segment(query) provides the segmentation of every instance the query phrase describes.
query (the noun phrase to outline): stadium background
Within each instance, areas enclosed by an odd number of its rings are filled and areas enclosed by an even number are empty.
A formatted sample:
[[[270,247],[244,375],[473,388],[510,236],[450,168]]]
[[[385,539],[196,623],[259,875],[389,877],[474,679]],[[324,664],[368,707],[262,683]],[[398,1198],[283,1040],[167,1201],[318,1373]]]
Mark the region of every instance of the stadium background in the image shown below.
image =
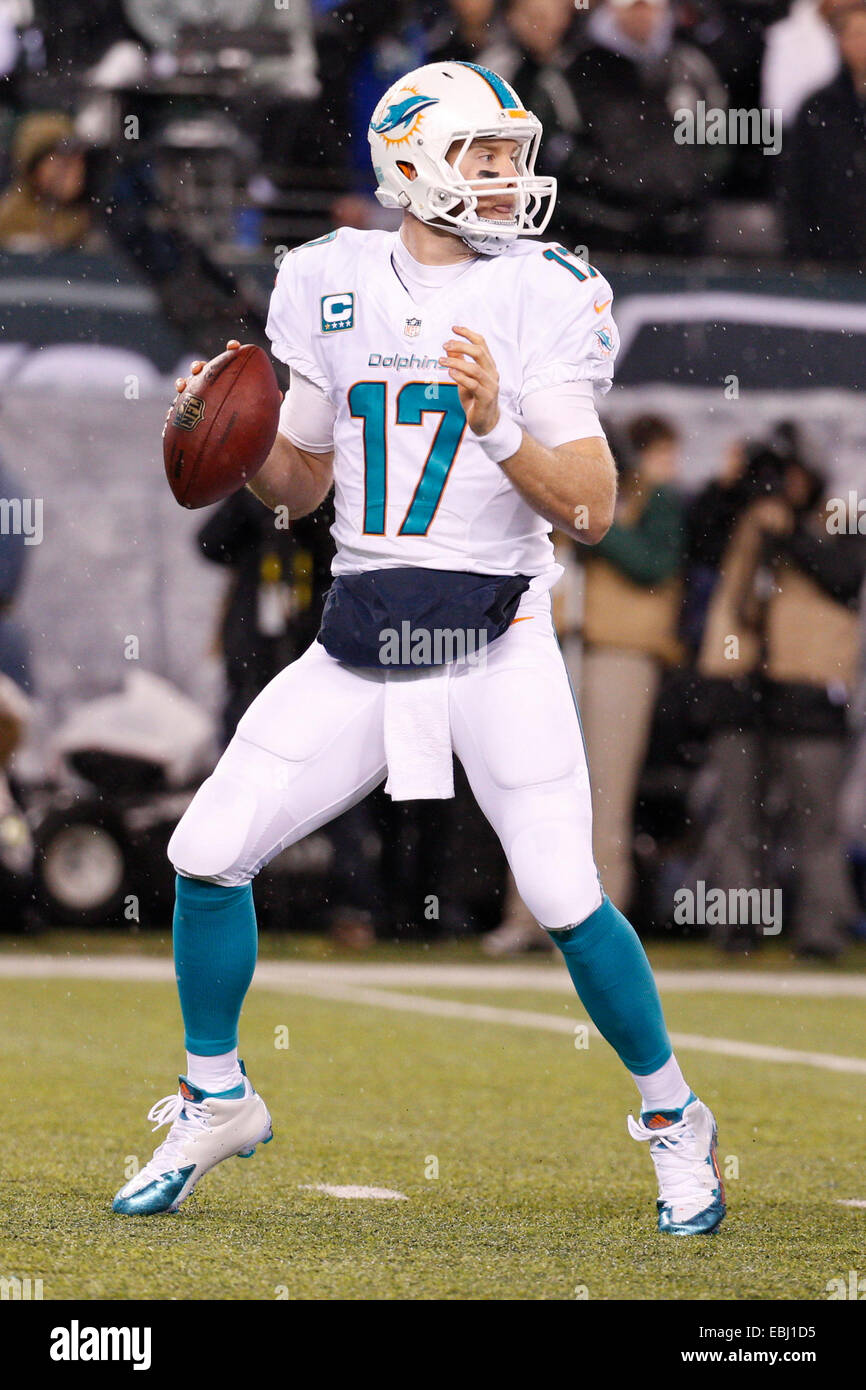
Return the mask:
[[[245,623],[264,623],[263,596],[289,600],[256,673],[310,638],[327,562],[327,518],[319,518],[272,557],[256,531],[241,571],[206,560],[197,535],[210,514],[181,512],[164,484],[159,433],[177,374],[233,337],[261,343],[273,270],[287,249],[339,225],[388,225],[371,197],[365,116],[394,77],[434,55],[485,61],[505,74],[546,123],[540,167],[560,177],[560,214],[549,236],[586,253],[612,282],[624,348],[602,414],[625,473],[637,463],[632,423],[649,414],[679,435],[677,476],[668,487],[679,517],[674,576],[688,599],[697,581],[693,503],[723,474],[735,444],[782,472],[792,457],[821,472],[824,497],[844,497],[855,520],[866,482],[862,379],[866,348],[866,70],[866,6],[829,0],[702,0],[575,7],[567,0],[453,0],[449,3],[216,0],[0,0],[0,422],[2,485],[0,667],[30,698],[3,686],[3,951],[7,1062],[32,1096],[52,1091],[56,1074],[35,1020],[49,1014],[72,1042],[77,1069],[63,1121],[73,1134],[83,1092],[103,1134],[117,1117],[99,1113],[102,1064],[84,1019],[97,1017],[133,1089],[122,1128],[138,1123],[142,1087],[129,1055],[143,1049],[150,1079],[175,1064],[168,952],[170,874],[162,853],[171,825],[219,750],[227,693],[218,629],[227,604],[246,602]],[[551,1030],[570,1032],[579,1016],[544,975],[369,977],[366,997],[343,976],[269,975],[250,999],[248,1036],[265,1039],[286,1016],[307,1046],[292,1125],[307,1165],[298,1182],[383,1180],[422,1200],[403,1168],[437,1146],[425,1126],[486,1134],[465,1158],[452,1212],[414,1228],[411,1202],[389,1216],[389,1239],[417,1241],[416,1254],[395,1266],[360,1216],[347,1246],[324,1214],[294,1232],[310,1260],[288,1280],[292,1296],[569,1296],[586,1278],[593,1297],[823,1297],[826,1281],[862,1264],[862,1146],[844,1126],[829,1161],[818,1118],[798,1132],[796,1164],[788,1159],[790,1128],[832,1106],[862,1123],[866,691],[861,640],[858,684],[823,683],[832,722],[808,792],[840,818],[822,859],[834,932],[798,941],[788,913],[804,863],[780,790],[759,790],[776,843],[754,882],[786,892],[781,937],[674,923],[674,892],[701,877],[714,833],[740,834],[719,812],[720,769],[711,722],[693,720],[697,674],[687,641],[664,666],[628,828],[632,916],[649,943],[674,1026],[704,1050],[700,1071],[729,1124],[727,1153],[751,1154],[758,1123],[766,1143],[741,1188],[752,1231],[711,1268],[645,1249],[633,1265],[634,1229],[594,1172],[619,1166],[622,1098],[605,1098],[615,1070],[605,1056],[582,1092],[598,1130],[579,1178],[564,1167],[574,1083],[551,1068],[544,1033],[485,1034],[478,1009],[557,1011]],[[394,809],[380,793],[363,814],[307,841],[259,885],[264,957],[400,970],[423,961],[480,967],[482,936],[511,923],[509,951],[540,944],[519,918],[493,837],[463,792],[453,805]],[[70,1176],[60,1156],[21,1201],[21,1224],[5,1256],[8,1269],[53,1271],[50,1296],[136,1296],[149,1278],[165,1298],[189,1275],[177,1250],[127,1243],[123,1275],[116,1273],[116,1233],[102,1222],[105,1151],[78,1146],[96,1204],[70,1246],[63,1245]],[[264,1227],[235,1251],[231,1223],[268,1206],[267,1177],[246,1176],[238,1197],[220,1172],[204,1198],[212,1263],[192,1284],[193,1296],[271,1297],[285,1275],[268,1263],[276,1231]],[[711,105],[782,111],[784,138],[777,156],[752,143],[685,148],[673,142],[671,113],[684,67]],[[656,63],[598,67],[613,19],[627,9],[662,15]],[[581,555],[566,545],[558,614],[565,653],[579,675],[586,596]],[[378,1099],[336,1099],[326,1061],[364,1092],[345,1009],[379,1067]],[[580,1267],[569,1273],[551,1212],[572,1202],[577,1180],[587,1225]],[[388,982],[424,991],[433,1020],[373,1014]],[[487,1208],[476,1196],[488,1163],[505,1164],[518,1206]],[[26,181],[44,158],[69,173],[68,193],[40,201]],[[40,543],[24,545],[9,499],[43,499]],[[17,971],[60,976],[81,954],[113,984],[13,979]],[[408,1060],[419,1046],[427,1068],[422,1109],[406,1128],[400,1100],[418,1082]],[[278,1086],[274,1048],[253,1040],[263,1088]],[[518,1095],[538,1086],[527,1138],[500,1069]],[[10,1135],[5,1158],[28,1173],[27,1127]],[[630,1201],[645,1202],[646,1175],[636,1162],[622,1178]],[[120,951],[143,962],[140,984],[102,954]],[[862,575],[865,522],[844,553]],[[866,612],[849,593],[841,606],[864,627]],[[819,1227],[827,1241],[817,1267],[812,1244]],[[781,732],[783,758],[803,729]],[[225,1231],[214,1220],[217,1201],[229,1204]],[[272,988],[295,996],[274,1013]],[[133,1050],[123,1013],[138,1020]],[[804,610],[804,643],[816,632]]]
[[[192,357],[213,355],[227,335],[260,342],[274,267],[288,248],[345,221],[368,226],[388,223],[372,199],[363,114],[400,71],[445,51],[495,64],[516,84],[547,126],[542,165],[561,178],[555,236],[570,248],[584,247],[614,284],[622,343],[615,388],[603,407],[620,460],[629,466],[628,425],[639,414],[663,416],[682,435],[678,474],[672,485],[686,506],[721,470],[737,440],[755,448],[783,422],[800,430],[797,447],[824,475],[826,495],[847,498],[863,485],[864,429],[859,403],[866,319],[862,126],[837,150],[828,133],[819,174],[833,196],[832,215],[802,193],[827,79],[837,96],[846,71],[834,34],[847,22],[857,37],[863,7],[798,2],[573,7],[562,0],[493,3],[209,6],[206,23],[194,4],[70,5],[62,17],[30,0],[3,6],[5,78],[1,89],[8,189],[0,212],[2,334],[0,446],[9,474],[44,502],[44,540],[16,548],[23,573],[8,596],[6,672],[32,686],[29,732],[12,770],[34,821],[49,817],[53,881],[70,877],[66,915],[71,922],[111,922],[129,893],[140,897],[139,920],[164,916],[165,866],[160,863],[162,838],[143,866],[122,845],[123,868],[109,857],[88,885],[88,839],[82,834],[58,847],[53,839],[60,802],[85,799],[92,812],[122,797],[144,800],[156,782],[176,791],[207,765],[101,767],[97,801],[56,739],[80,704],[120,688],[132,670],[144,669],[170,681],[217,721],[226,698],[216,635],[228,580],[224,567],[206,563],[195,539],[203,518],[181,514],[164,486],[159,464],[159,429],[174,377]],[[677,850],[689,821],[689,793],[705,760],[705,737],[671,740],[665,700],[683,699],[683,650],[664,675],[656,724],[669,736],[651,744],[637,802],[638,841],[653,881],[632,909],[646,932],[670,923],[670,874],[689,875]],[[366,844],[377,883],[359,894],[381,935],[426,932],[420,905],[439,889],[415,812],[387,810],[383,795],[335,847],[323,836],[316,890],[329,902],[327,865],[348,846]],[[503,907],[503,871],[495,846],[464,798],[435,820],[460,859],[463,832],[482,836],[477,895],[451,902],[439,935],[494,927]],[[729,109],[770,110],[783,131],[775,154],[732,132],[741,143],[683,146],[672,142],[672,107],[698,94]],[[312,528],[312,539],[286,581],[299,604],[318,604],[327,560],[326,519]],[[577,647],[581,625],[581,556],[569,547],[559,629]],[[39,157],[74,165],[72,188],[54,201],[32,190]],[[397,831],[405,860],[400,909],[381,904],[394,864],[381,863],[379,845]],[[644,67],[621,34],[619,49],[604,26],[648,14]],[[683,544],[676,568],[688,591],[688,511],[680,511]],[[64,908],[62,892],[42,891],[42,917]],[[307,923],[297,892],[295,909],[276,913],[283,926]],[[643,172],[682,166],[670,188]],[[312,614],[296,626],[291,651],[310,635]],[[700,839],[685,835],[685,865],[700,853]],[[841,854],[858,858],[849,823]],[[862,69],[848,80],[862,103]],[[234,619],[253,626],[257,615],[236,609]]]

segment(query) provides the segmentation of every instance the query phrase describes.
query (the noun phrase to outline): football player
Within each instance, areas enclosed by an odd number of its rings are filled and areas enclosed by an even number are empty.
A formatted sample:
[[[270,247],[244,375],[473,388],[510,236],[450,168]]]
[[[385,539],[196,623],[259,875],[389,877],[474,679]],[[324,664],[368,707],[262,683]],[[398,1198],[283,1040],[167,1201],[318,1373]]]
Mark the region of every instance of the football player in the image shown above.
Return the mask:
[[[628,1131],[649,1146],[659,1182],[658,1229],[683,1235],[711,1232],[725,1216],[713,1114],[690,1089],[673,1054],[651,968],[635,931],[604,893],[592,858],[590,786],[578,715],[553,627],[549,591],[559,576],[549,533],[554,526],[592,545],[612,524],[616,470],[593,401],[610,386],[618,340],[606,278],[566,248],[539,240],[554,207],[555,181],[534,172],[542,127],[498,74],[470,63],[443,61],[414,70],[385,94],[368,132],[380,202],[404,212],[399,232],[341,229],[293,251],[281,262],[267,326],[275,355],[292,369],[277,441],[251,488],[265,504],[296,517],[312,512],[335,487],[334,576],[317,641],[261,693],[239,722],[234,739],[180,821],[168,850],[178,874],[173,943],[188,1062],[178,1092],[155,1104],[148,1118],[172,1126],[151,1160],[115,1197],[114,1211],[135,1215],[175,1211],[214,1164],[271,1139],[271,1117],[238,1060],[238,1017],[255,968],[257,935],[251,884],[258,870],[277,853],[346,810],[383,781],[393,798],[451,796],[454,752],[501,842],[522,898],[561,950],[583,1006],[637,1083],[642,1110]]]

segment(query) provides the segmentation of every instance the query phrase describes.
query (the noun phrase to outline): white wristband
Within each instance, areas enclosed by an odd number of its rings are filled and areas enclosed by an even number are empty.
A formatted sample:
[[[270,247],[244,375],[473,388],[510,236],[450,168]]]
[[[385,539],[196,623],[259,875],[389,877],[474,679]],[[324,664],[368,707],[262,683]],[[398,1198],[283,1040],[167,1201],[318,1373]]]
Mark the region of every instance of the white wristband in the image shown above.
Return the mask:
[[[500,417],[493,429],[484,435],[475,437],[487,456],[495,463],[500,463],[516,454],[522,445],[523,431],[521,425],[512,417],[500,410]]]

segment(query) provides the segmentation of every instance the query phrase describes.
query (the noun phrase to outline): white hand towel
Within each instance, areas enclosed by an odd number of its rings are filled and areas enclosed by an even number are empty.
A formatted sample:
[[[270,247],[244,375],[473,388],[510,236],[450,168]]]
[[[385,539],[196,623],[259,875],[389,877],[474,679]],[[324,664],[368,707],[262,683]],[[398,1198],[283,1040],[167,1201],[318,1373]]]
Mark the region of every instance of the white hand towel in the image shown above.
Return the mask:
[[[447,665],[410,672],[388,672],[385,684],[384,717],[384,734],[388,776],[385,788],[393,800],[446,799],[454,796],[453,762],[449,710],[449,691],[450,669]]]

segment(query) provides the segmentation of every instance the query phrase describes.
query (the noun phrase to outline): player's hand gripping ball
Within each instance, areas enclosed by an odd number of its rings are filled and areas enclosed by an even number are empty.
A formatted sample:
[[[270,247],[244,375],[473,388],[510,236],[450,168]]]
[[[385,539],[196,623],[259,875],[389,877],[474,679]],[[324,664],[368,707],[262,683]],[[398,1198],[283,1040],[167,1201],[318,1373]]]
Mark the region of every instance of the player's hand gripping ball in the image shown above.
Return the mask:
[[[452,331],[459,337],[447,341],[443,346],[444,356],[440,357],[439,364],[448,368],[452,380],[457,384],[459,397],[470,429],[476,434],[483,437],[495,427],[500,415],[499,399],[500,383],[498,369],[483,336],[466,327],[455,325]]]
[[[265,462],[273,446],[278,426],[281,395],[269,357],[261,348],[231,340],[225,352],[206,363],[193,362],[189,378],[176,381],[178,394],[169,410],[163,432],[163,452],[166,475],[175,498],[184,507],[193,509],[211,505],[233,494],[253,478]]]

